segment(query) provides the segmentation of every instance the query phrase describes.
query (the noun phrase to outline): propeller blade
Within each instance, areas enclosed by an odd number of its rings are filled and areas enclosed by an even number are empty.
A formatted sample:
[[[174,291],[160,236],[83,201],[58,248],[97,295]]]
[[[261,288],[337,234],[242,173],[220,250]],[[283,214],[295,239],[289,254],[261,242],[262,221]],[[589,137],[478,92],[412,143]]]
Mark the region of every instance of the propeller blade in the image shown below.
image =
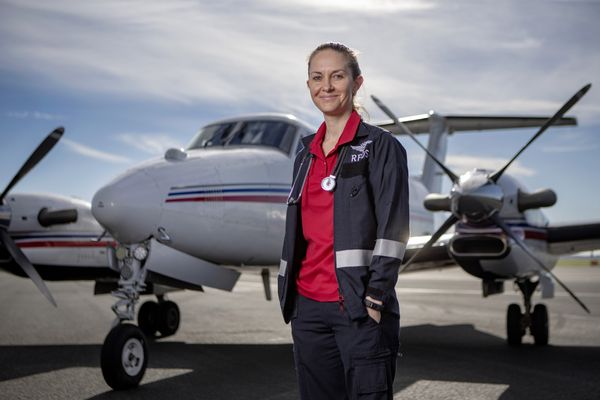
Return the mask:
[[[37,271],[29,261],[25,255],[15,243],[5,230],[0,229],[0,240],[16,263],[21,267],[51,304],[57,307],[57,305],[53,297]]]
[[[497,182],[504,172],[521,153],[534,141],[549,127],[558,120],[584,96],[591,87],[591,84],[587,84],[568,100],[551,118],[547,120],[544,124],[538,131],[501,169],[492,174],[490,178],[493,182]]]
[[[499,214],[494,214],[491,218],[502,230],[505,234],[515,241],[515,243],[536,262],[540,268],[552,276],[555,281],[584,309],[587,313],[591,313],[590,312],[586,305],[549,269],[532,253],[524,242],[516,236],[498,215]]]
[[[47,136],[31,155],[23,165],[4,190],[0,196],[0,203],[11,189],[32,169],[39,163],[61,138],[64,132],[64,127],[58,127]]]
[[[410,137],[415,143],[429,155],[432,159],[446,174],[451,179],[453,183],[457,183],[459,178],[456,174],[455,174],[432,154],[426,147],[422,145],[420,141],[415,137],[408,127],[407,127],[401,122],[398,119],[389,108],[382,103],[375,95],[371,95],[371,97],[377,106],[389,117],[393,120],[394,124],[400,128],[400,130]]]
[[[433,246],[437,240],[459,220],[453,213],[440,227],[431,237],[429,241],[412,256],[405,264],[400,267],[399,272],[401,272],[407,268],[419,255]]]

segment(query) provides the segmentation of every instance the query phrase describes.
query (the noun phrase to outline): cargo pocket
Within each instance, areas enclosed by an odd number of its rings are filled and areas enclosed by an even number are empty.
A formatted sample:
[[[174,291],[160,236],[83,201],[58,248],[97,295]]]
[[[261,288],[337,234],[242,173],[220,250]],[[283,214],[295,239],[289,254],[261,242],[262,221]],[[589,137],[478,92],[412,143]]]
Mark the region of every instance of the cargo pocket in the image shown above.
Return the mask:
[[[353,358],[354,376],[354,389],[355,399],[361,399],[365,398],[374,399],[387,399],[386,394],[388,390],[388,386],[390,371],[389,365],[390,361],[390,351],[386,350],[371,355],[363,356],[357,356]]]

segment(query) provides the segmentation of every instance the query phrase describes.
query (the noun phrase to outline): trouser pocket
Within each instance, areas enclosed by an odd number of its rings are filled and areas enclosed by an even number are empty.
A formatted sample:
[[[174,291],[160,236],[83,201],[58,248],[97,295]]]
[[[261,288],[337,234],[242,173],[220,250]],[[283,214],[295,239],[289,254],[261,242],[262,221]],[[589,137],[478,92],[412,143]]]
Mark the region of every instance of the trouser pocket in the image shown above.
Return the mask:
[[[391,351],[385,350],[373,354],[356,356],[352,359],[353,369],[353,398],[362,400],[371,399],[375,400],[391,398],[392,389],[391,364]]]

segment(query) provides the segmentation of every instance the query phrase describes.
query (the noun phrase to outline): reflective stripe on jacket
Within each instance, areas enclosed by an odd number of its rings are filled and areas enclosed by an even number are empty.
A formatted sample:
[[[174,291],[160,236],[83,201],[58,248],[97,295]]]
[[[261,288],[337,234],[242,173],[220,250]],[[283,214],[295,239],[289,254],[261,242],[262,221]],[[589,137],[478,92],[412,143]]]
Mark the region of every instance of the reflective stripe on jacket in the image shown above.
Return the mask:
[[[350,146],[345,155],[334,193],[334,245],[336,274],[345,307],[353,321],[368,316],[363,301],[367,295],[384,302],[385,311],[400,315],[395,290],[399,269],[409,236],[409,218],[408,175],[405,149],[389,132],[361,121],[354,140],[345,146]],[[278,293],[284,319],[286,323],[295,315],[296,287],[296,277],[306,250],[306,243],[302,234],[300,202],[288,205],[285,236],[278,278]],[[294,179],[305,177],[310,162],[302,162],[308,156],[308,146],[314,135],[303,138],[304,149],[297,155],[294,165]]]

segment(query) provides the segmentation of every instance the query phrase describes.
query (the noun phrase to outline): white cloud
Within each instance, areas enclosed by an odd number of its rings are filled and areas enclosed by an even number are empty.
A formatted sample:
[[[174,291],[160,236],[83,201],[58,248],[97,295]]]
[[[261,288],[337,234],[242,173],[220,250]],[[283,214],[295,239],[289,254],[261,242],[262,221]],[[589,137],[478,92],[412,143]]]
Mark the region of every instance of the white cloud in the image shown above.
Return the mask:
[[[286,3],[292,4],[305,9],[309,8],[314,10],[342,12],[346,11],[360,13],[392,13],[404,11],[415,11],[428,10],[435,7],[434,2],[422,0],[405,0],[401,1],[385,0],[329,0],[325,1],[319,0],[290,0]],[[270,3],[279,6],[282,2],[275,0],[268,0],[263,3]]]
[[[584,132],[576,129],[570,129],[565,132],[558,132],[551,136],[549,141],[550,142],[541,146],[541,151],[547,153],[564,153],[579,152],[594,151],[600,147],[600,143],[595,132],[591,131]]]
[[[542,151],[548,153],[558,153],[577,152],[594,150],[598,148],[598,144],[585,145],[587,144],[573,144],[569,145],[548,145],[541,148]]]
[[[434,109],[442,113],[551,114],[584,82],[600,78],[600,53],[591,51],[600,32],[594,17],[598,7],[592,4],[564,5],[507,1],[500,3],[366,0],[300,1],[281,2],[273,0],[212,2],[139,0],[94,2],[6,0],[0,20],[0,41],[4,54],[0,62],[0,68],[14,72],[32,72],[46,82],[81,91],[188,104],[209,103],[243,110],[252,107],[266,111],[295,112],[299,117],[311,119],[317,114],[305,90],[305,57],[319,42],[338,40],[358,49],[365,80],[362,98],[376,94],[397,108],[399,115],[419,114]],[[600,94],[592,92],[574,110],[574,114],[598,118]],[[545,24],[531,24],[531,15],[536,15]],[[377,109],[369,105],[375,117]]]
[[[182,146],[179,141],[165,134],[148,134],[124,133],[117,136],[118,140],[141,151],[151,155],[162,155],[168,148],[181,148]]]
[[[59,115],[57,115],[35,111],[11,111],[6,113],[6,116],[11,117],[9,118],[25,119],[29,118],[43,120],[57,120],[65,118]]]
[[[76,142],[66,138],[64,138],[60,141],[63,143],[72,151],[83,156],[90,158],[108,162],[113,163],[130,163],[131,161],[129,158],[98,150],[93,148]]]
[[[476,168],[482,168],[495,171],[503,167],[508,161],[507,159],[496,157],[483,157],[467,155],[448,155],[446,159],[446,163],[452,170],[458,174],[461,174],[469,170]],[[536,171],[530,168],[523,166],[518,160],[513,162],[507,171],[508,174],[519,176],[528,177],[536,175]]]

